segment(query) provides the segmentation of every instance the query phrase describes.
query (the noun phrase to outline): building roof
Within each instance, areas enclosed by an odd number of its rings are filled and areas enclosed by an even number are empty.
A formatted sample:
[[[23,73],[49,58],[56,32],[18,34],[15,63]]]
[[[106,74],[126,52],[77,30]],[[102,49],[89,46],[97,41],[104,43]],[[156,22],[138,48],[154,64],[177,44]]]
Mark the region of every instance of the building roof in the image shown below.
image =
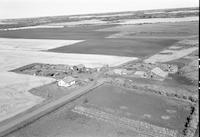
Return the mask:
[[[150,71],[157,75],[161,77],[167,77],[168,75],[169,74],[158,67],[155,68]]]
[[[74,77],[68,76],[62,79],[65,83],[67,83],[72,82],[76,80]]]
[[[86,67],[82,64],[78,64],[80,65],[77,65],[77,68],[81,69],[79,68],[84,68]]]

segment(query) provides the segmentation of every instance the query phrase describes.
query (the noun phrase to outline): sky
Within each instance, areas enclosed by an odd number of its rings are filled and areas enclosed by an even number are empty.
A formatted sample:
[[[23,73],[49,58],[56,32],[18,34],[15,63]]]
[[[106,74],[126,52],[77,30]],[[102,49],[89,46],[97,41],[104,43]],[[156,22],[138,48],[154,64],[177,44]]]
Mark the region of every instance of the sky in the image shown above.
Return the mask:
[[[140,10],[157,9],[170,8],[191,7],[198,7],[199,3],[199,0],[0,0],[0,19],[17,18],[35,17],[46,16],[67,15],[81,14],[96,13],[112,12],[125,11],[133,11]]]

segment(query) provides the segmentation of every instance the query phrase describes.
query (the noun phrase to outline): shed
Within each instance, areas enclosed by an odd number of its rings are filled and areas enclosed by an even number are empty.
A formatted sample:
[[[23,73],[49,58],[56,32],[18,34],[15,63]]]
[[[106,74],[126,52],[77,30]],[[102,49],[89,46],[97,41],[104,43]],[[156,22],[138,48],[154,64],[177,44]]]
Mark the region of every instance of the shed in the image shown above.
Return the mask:
[[[126,69],[115,69],[112,71],[116,74],[120,75],[124,75],[131,74],[133,72]]]
[[[122,75],[123,69],[114,69],[113,71],[115,74]]]
[[[142,78],[146,77],[148,75],[143,71],[137,71],[133,74],[135,75]]]
[[[78,70],[82,72],[83,72],[87,69],[86,68],[83,64],[78,64],[80,65],[77,65]]]
[[[80,72],[84,72],[86,69],[86,67],[82,64],[78,64],[80,65],[73,66],[73,70]]]

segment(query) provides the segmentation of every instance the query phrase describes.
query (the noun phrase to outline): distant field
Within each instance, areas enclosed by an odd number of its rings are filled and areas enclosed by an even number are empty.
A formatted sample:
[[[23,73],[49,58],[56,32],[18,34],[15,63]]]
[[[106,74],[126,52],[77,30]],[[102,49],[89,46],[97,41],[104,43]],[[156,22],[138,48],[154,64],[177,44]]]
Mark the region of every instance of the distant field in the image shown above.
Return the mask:
[[[102,32],[98,32],[94,30],[100,29],[104,29],[104,28],[116,26],[117,25],[104,25],[94,26],[92,25],[88,26],[88,25],[86,26],[67,27],[61,28],[43,28],[31,29],[23,30],[5,31],[0,31],[0,37],[9,38],[15,38],[34,39],[53,39],[74,40],[78,40],[83,39],[81,40],[94,39],[98,39],[106,37],[112,34],[114,34],[114,32],[106,32],[108,31]]]
[[[123,20],[117,24],[129,25],[130,24],[142,24],[151,23],[149,24],[154,23],[158,23],[173,22],[171,23],[175,22],[179,22],[192,21],[198,21],[199,19],[199,17],[197,16],[191,16],[191,17],[175,18],[157,18],[141,19],[131,19]]]
[[[70,22],[56,23],[48,24],[51,26],[69,26],[84,25],[89,25],[87,24],[94,25],[100,25],[107,24],[107,22],[95,19],[89,19],[87,20],[76,21]]]
[[[142,57],[151,55],[158,52],[164,48],[165,48],[173,44],[173,43],[177,42],[177,40],[169,39],[134,39],[130,40],[126,39],[96,39],[94,40],[90,40],[75,44],[71,46],[66,46],[53,49],[49,50],[49,51],[65,53],[72,53],[97,54],[112,55],[121,56],[125,56]]]
[[[150,10],[133,11],[109,13],[97,14],[74,15],[68,16],[58,16],[48,17],[28,18],[18,19],[0,20],[5,24],[0,24],[0,29],[16,28],[21,27],[37,26],[54,23],[62,23],[71,22],[77,24],[75,21],[82,22],[82,20],[90,19],[91,20],[100,20],[104,22],[111,23],[115,23],[119,22],[124,23],[124,19],[127,24],[127,22],[126,21],[132,19],[130,20],[141,19],[148,19],[157,18],[152,20],[155,20],[156,20],[160,18],[179,18],[178,20],[181,18],[187,17],[191,17],[195,16],[198,17],[199,13],[199,9],[198,7],[195,7],[191,8],[182,8],[170,9]]]
[[[177,11],[172,11],[168,13],[190,13],[199,12],[199,10],[188,10],[190,11],[184,10],[181,10]]]
[[[127,38],[144,37],[159,37],[157,38],[164,37],[173,38],[175,39],[181,37],[186,37],[190,36],[197,35],[199,34],[198,30],[199,26],[198,27],[199,22],[197,21],[193,22],[185,22],[167,23],[161,23],[151,24],[133,25],[124,25],[108,28],[103,29],[97,31],[109,31],[114,32],[118,31],[119,33],[114,34],[108,37],[111,38]]]
[[[30,29],[44,28],[62,28],[65,26],[56,26],[46,25],[42,25],[40,26],[34,26],[24,27],[10,28],[4,29],[0,29],[0,31],[6,31],[17,30]]]
[[[94,26],[88,25],[84,26],[68,27],[53,29],[48,28],[44,29],[40,28],[41,29],[22,30],[10,31],[0,31],[0,37],[16,38],[33,39],[55,39],[70,40],[68,39],[75,40],[86,40],[83,42],[79,43],[56,48],[49,50],[54,52],[69,53],[95,54],[113,55],[120,56],[127,56],[140,57],[149,56],[156,53],[173,44],[181,37],[183,38],[186,37],[196,35],[198,34],[198,22],[179,22],[177,23],[162,23],[154,24],[132,25],[110,25]],[[117,39],[106,39],[108,38],[119,38]]]
[[[188,32],[189,34],[193,33],[197,33],[199,31],[195,29],[198,27],[198,21],[193,21],[195,22],[181,22],[167,23],[163,23],[149,24],[133,25],[123,25],[111,27],[103,29],[99,29],[98,31],[109,31],[113,32],[118,31],[135,32],[155,32],[157,31],[165,33],[166,32],[177,32],[175,31],[182,32]]]

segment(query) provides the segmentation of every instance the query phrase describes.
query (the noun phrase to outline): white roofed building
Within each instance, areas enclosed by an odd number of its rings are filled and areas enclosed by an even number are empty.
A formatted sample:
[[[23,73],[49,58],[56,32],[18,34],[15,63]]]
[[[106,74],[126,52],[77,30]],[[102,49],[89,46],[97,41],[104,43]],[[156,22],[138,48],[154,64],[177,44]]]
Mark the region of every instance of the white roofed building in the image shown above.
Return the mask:
[[[76,79],[73,77],[69,76],[67,77],[66,77],[58,81],[58,86],[67,87],[69,87],[76,84]]]

